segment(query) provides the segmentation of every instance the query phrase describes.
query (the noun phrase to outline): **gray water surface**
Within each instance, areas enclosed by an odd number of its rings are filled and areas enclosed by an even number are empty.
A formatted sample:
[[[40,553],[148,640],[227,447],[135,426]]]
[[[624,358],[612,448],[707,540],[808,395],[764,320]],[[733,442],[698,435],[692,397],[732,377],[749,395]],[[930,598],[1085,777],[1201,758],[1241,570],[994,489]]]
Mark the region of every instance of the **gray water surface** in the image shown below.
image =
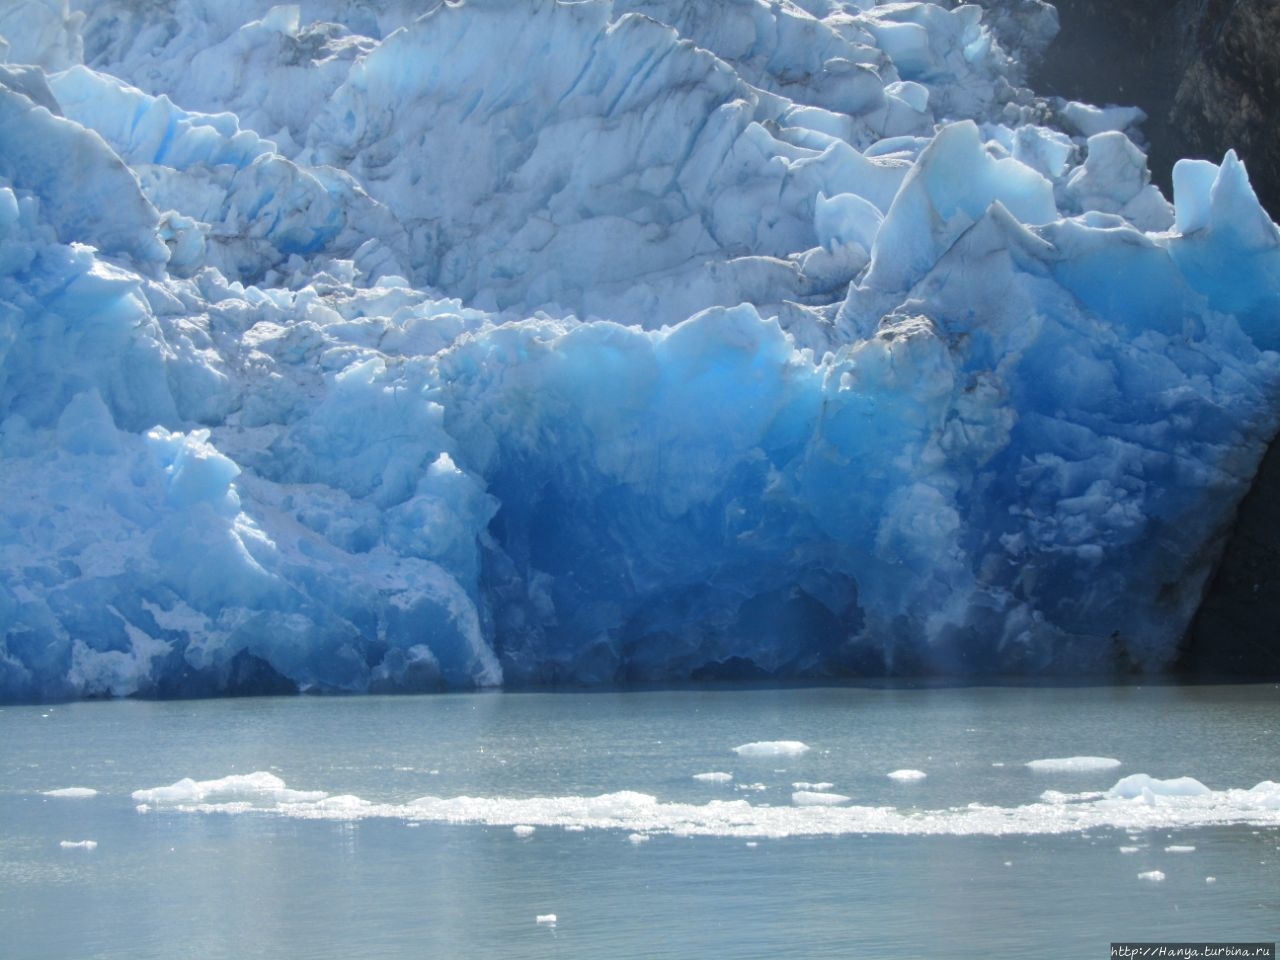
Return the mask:
[[[1236,687],[692,690],[660,692],[448,695],[435,697],[84,703],[0,708],[0,951],[5,958],[732,958],[1102,958],[1116,940],[1276,940],[1280,935],[1280,813],[1204,824],[1173,803],[1167,824],[1139,830],[1110,825],[1042,830],[1013,814],[1042,807],[1045,790],[1092,798],[1129,774],[1198,778],[1231,810],[1230,790],[1280,778],[1280,688]],[[794,783],[830,783],[849,809],[889,810],[910,828],[903,835],[853,827],[786,836],[680,835],[659,827],[643,833],[551,817],[522,838],[500,810],[508,800],[593,797],[627,790],[702,812],[722,800],[791,815]],[[267,771],[294,789],[360,797],[374,813],[352,818],[347,807],[288,806],[203,812],[150,803],[142,813],[134,790]],[[476,797],[471,823],[439,823],[411,803],[423,797]],[[1113,771],[1039,773],[1026,761],[1080,755],[1118,758]],[[952,828],[974,803],[1001,813],[1016,826],[959,836]],[[749,741],[800,740],[811,748],[801,756],[739,757],[731,748]],[[100,791],[87,800],[45,796],[67,786]],[[924,771],[924,780],[899,783],[885,774],[905,767]],[[694,780],[694,773],[732,773],[723,784]],[[95,850],[60,844],[96,840]]]

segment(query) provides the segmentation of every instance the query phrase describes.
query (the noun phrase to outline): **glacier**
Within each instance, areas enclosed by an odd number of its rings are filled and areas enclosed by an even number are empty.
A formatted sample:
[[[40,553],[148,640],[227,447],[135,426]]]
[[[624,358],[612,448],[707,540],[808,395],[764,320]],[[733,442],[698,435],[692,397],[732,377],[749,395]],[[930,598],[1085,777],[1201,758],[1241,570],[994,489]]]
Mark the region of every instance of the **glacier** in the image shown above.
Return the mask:
[[[1280,421],[1280,231],[1259,205],[1237,156],[1178,163],[1171,202],[1149,181],[1138,110],[1037,98],[1021,64],[1053,36],[1054,10],[1038,0],[876,3],[871,0],[445,0],[304,0],[24,0],[0,10],[0,700],[196,695],[293,690],[370,692],[718,679],[1158,672],[1172,664],[1239,501]]]

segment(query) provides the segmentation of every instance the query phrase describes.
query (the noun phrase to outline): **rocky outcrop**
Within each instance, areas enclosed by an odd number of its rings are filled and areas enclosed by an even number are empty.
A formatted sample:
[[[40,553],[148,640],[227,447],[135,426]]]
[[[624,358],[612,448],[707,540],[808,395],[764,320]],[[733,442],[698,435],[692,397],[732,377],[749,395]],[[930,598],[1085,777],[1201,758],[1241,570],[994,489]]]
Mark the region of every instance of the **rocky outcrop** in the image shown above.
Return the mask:
[[[1247,165],[1257,195],[1274,218],[1280,217],[1280,127],[1271,120],[1280,97],[1280,3],[1272,0],[1112,0],[1057,0],[1060,30],[1035,70],[1032,83],[1037,92],[1092,103],[1138,105],[1149,115],[1145,127],[1153,179],[1168,191],[1172,164],[1184,156],[1219,161],[1227,148],[1235,149]]]
[[[1102,104],[1139,105],[1149,116],[1145,128],[1153,178],[1168,194],[1173,164],[1183,156],[1219,160],[1227,149],[1234,149],[1246,163],[1254,189],[1274,220],[1280,218],[1280,126],[1274,119],[1280,100],[1280,1],[1263,0],[1056,0],[1061,30],[1041,61],[1031,82],[1039,93]],[[1272,446],[1228,536],[1224,554],[1184,645],[1182,669],[1197,676],[1280,677],[1280,444]]]

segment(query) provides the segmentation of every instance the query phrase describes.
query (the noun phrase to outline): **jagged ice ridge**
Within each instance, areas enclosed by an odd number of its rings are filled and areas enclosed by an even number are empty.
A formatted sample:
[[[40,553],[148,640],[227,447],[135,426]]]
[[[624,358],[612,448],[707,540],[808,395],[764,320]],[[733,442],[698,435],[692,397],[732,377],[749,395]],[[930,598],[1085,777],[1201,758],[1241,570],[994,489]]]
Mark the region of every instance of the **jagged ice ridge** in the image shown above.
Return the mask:
[[[322,0],[273,7],[264,0],[25,0],[0,15],[0,474],[0,699],[197,694],[288,688],[361,691],[726,677],[1157,670],[1171,664],[1233,513],[1276,426],[1280,234],[1259,206],[1237,157],[1178,164],[1172,205],[1149,182],[1135,110],[1044,101],[1024,87],[1019,62],[1053,36],[1054,12],[1038,0],[992,0],[989,10],[941,2],[585,0],[468,0],[439,4]]]

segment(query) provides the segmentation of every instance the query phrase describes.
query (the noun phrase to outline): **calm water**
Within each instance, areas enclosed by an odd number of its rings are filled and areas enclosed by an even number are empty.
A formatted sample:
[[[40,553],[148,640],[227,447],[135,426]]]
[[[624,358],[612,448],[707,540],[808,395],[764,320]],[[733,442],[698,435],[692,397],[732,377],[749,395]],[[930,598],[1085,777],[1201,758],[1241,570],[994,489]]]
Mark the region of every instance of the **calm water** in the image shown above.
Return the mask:
[[[0,708],[0,955],[9,958],[848,958],[1103,958],[1112,940],[1280,940],[1280,809],[1234,789],[1280,778],[1280,688],[1254,686],[1049,689],[800,689],[83,704]],[[267,772],[297,791],[322,791],[340,800],[230,791],[203,797],[217,812],[131,795],[187,778],[208,780]],[[1209,798],[1109,801],[1096,794],[1134,773],[1195,777],[1215,791]],[[1121,767],[1095,772],[1036,772],[1026,761],[1080,755],[1117,758]],[[804,741],[811,749],[799,756],[740,757],[732,749],[749,741]],[[795,807],[795,783],[814,784],[850,799],[836,807]],[[72,786],[98,790],[91,798],[49,797],[44,792]],[[923,770],[924,780],[900,782],[885,775],[903,768]],[[728,782],[693,779],[706,771],[732,774]],[[423,796],[474,800],[412,803]],[[581,799],[634,791],[606,802]],[[60,844],[96,840],[95,850]]]

